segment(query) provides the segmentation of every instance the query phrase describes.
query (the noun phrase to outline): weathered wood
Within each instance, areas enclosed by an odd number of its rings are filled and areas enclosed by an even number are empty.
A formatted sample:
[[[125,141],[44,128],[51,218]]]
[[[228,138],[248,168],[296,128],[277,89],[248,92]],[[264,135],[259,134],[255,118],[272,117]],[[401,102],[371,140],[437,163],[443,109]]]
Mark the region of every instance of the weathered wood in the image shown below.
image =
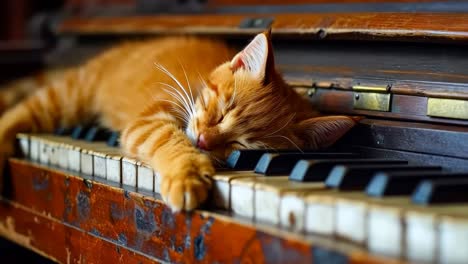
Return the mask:
[[[71,18],[64,21],[59,27],[58,32],[69,34],[173,34],[181,33],[202,34],[253,34],[263,30],[256,28],[240,28],[241,24],[245,18],[274,18],[272,25],[272,32],[276,35],[297,35],[305,37],[314,37],[324,39],[396,40],[435,41],[458,41],[468,39],[468,14],[435,13],[332,13],[322,14],[318,13],[310,14],[264,14],[260,15],[253,13],[251,14],[216,14],[194,15],[171,15],[119,17]]]
[[[115,242],[106,240],[89,232],[81,230],[46,216],[43,214],[32,211],[25,207],[13,202],[4,200],[0,202],[0,235],[28,249],[32,250],[49,259],[61,263],[152,263],[157,262],[156,259],[136,252],[127,248],[123,245]]]
[[[225,215],[203,211],[197,211],[191,214],[178,213],[174,214],[160,201],[151,196],[145,195],[76,176],[23,161],[12,159],[10,163],[12,173],[9,178],[10,195],[3,198],[4,202],[0,209],[0,227],[4,227],[1,235],[41,252],[49,257],[64,263],[70,256],[77,260],[80,256],[95,260],[117,261],[116,257],[124,255],[126,259],[134,261],[155,258],[169,262],[186,263],[192,262],[203,263],[229,263],[233,262],[264,263],[327,263],[338,260],[353,263],[378,263],[383,261],[394,262],[383,258],[371,256],[363,249],[349,244],[345,246],[341,243],[334,243],[333,239],[317,242],[309,237],[298,234],[293,234],[268,226],[241,221]],[[116,245],[120,245],[120,255],[116,254]],[[44,243],[50,239],[55,240],[50,243]]]

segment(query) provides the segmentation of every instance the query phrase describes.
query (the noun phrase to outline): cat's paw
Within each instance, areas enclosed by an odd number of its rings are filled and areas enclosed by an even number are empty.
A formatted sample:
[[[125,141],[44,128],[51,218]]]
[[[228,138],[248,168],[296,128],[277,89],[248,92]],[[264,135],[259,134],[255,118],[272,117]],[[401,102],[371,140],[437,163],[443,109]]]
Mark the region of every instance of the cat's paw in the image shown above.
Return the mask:
[[[184,160],[174,161],[175,166],[167,170],[161,181],[161,194],[165,202],[170,206],[173,211],[189,211],[195,209],[206,200],[212,185],[212,181],[211,177],[216,172],[210,160],[207,156],[201,154],[192,157],[188,160]]]

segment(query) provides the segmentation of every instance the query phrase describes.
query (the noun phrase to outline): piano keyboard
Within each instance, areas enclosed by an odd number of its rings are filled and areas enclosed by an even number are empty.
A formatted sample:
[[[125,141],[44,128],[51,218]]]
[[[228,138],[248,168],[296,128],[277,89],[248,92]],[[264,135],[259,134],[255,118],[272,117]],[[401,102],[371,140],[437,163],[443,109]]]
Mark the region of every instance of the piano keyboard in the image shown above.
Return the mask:
[[[362,158],[356,153],[307,152],[298,154],[291,150],[269,151],[261,150],[233,151],[227,161],[228,168],[219,170],[214,177],[213,206],[258,222],[271,224],[295,232],[336,236],[363,245],[371,251],[379,254],[421,262],[468,263],[468,185],[468,173],[447,173],[439,166],[422,166],[409,163],[405,160]],[[93,177],[97,180],[104,180],[159,194],[160,178],[149,166],[131,158],[124,157],[118,147],[118,135],[93,128],[77,128],[71,131],[58,133],[54,135],[18,134],[19,147],[25,157],[39,163],[72,171]]]

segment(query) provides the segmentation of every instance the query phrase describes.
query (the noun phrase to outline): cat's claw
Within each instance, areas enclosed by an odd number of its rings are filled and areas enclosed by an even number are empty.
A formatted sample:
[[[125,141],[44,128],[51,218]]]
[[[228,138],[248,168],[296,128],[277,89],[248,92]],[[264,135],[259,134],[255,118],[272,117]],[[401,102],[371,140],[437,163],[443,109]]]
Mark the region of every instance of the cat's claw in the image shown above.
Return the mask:
[[[161,184],[161,192],[163,199],[171,208],[174,212],[183,211],[190,211],[195,209],[207,199],[210,190],[212,186],[211,175],[214,175],[214,169],[209,161],[208,164],[192,164],[188,167],[177,173],[175,171],[163,177]]]

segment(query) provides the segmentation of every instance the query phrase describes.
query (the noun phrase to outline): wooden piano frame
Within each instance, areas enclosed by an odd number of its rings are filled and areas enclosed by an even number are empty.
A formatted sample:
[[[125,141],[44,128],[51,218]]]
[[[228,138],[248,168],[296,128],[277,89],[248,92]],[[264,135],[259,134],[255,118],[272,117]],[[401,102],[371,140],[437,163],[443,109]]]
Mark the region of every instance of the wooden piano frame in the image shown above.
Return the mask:
[[[9,174],[2,179],[3,191],[0,204],[0,235],[57,262],[64,263],[151,263],[155,262],[188,263],[399,263],[404,261],[371,255],[364,246],[349,243],[338,238],[297,234],[216,211],[199,210],[192,213],[172,213],[157,196],[151,193],[142,193],[137,190],[47,167],[20,159],[10,159]],[[462,45],[468,41],[468,15],[450,13],[360,12],[354,13],[196,14],[175,14],[152,16],[95,17],[91,16],[71,17],[61,22],[55,29],[59,36],[88,39],[119,35],[136,36],[159,34],[194,34],[245,39],[271,26],[274,38],[301,41],[312,47],[315,41],[381,41],[405,43],[421,43],[428,40],[432,43]],[[324,112],[343,113],[393,119],[393,125],[401,120],[422,122],[417,128],[425,131],[446,130],[464,132],[462,136],[446,141],[453,147],[467,139],[468,91],[468,72],[461,70],[455,74],[436,72],[374,71],[369,73],[390,78],[355,78],[363,74],[349,68],[282,65],[290,84],[310,98],[312,104]],[[433,105],[433,112],[427,112],[429,98],[439,104],[449,100],[460,104],[464,110],[456,117]],[[374,109],[368,105],[360,105],[355,102],[360,97],[378,97],[390,104],[387,108]],[[468,154],[436,143],[442,154],[467,160]],[[370,127],[382,127],[387,121],[362,123],[356,133],[361,133]],[[427,148],[421,139],[409,151],[426,152]],[[384,145],[397,150],[398,146],[390,142],[376,142],[366,142],[377,147]],[[381,128],[380,134],[385,136],[392,128]],[[324,2],[319,1],[292,1],[296,4]],[[223,8],[229,8],[229,1],[218,1]],[[239,1],[243,6],[253,2],[258,5],[261,1]],[[466,163],[453,161],[462,168],[467,168]],[[408,143],[400,134],[399,142]],[[268,1],[274,6],[282,1]],[[403,0],[399,4],[417,2]],[[374,141],[372,137],[359,141]],[[408,78],[392,79],[402,75]],[[438,125],[424,124],[434,122]]]
[[[398,261],[370,255],[361,247],[343,242],[333,238],[317,237],[295,234],[267,225],[233,217],[222,212],[211,212],[200,210],[190,213],[173,213],[160,199],[150,194],[141,193],[118,186],[110,182],[102,182],[18,159],[10,159],[11,174],[7,179],[8,193],[13,196],[4,195],[0,203],[0,235],[57,262],[64,263],[152,263],[156,262],[179,263],[380,263],[384,262],[397,263]]]

